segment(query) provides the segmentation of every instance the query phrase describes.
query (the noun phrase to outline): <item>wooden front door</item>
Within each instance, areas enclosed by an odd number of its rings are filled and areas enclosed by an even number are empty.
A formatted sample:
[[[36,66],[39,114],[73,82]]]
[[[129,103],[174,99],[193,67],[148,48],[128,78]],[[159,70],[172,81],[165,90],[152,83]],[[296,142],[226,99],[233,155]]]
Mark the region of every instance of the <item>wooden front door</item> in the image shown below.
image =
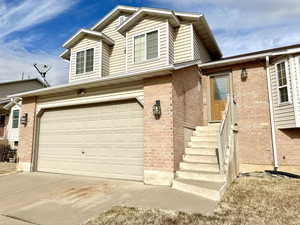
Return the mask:
[[[210,85],[211,105],[211,120],[214,121],[220,121],[222,118],[222,113],[225,109],[227,100],[227,96],[229,93],[230,88],[229,87],[229,76],[227,75],[216,75],[218,76],[214,76],[210,77]]]

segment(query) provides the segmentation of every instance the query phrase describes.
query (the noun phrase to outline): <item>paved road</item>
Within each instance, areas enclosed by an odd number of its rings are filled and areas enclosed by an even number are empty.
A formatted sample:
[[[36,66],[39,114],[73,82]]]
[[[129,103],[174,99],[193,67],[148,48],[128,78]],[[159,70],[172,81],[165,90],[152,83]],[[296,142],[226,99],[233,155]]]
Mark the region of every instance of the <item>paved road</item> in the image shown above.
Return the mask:
[[[133,206],[147,208],[159,208],[192,212],[203,213],[207,214],[212,212],[216,206],[215,202],[186,193],[174,190],[168,187],[149,186],[139,182],[103,179],[97,178],[73,176],[42,173],[20,173],[4,176],[0,176],[0,225],[27,225],[31,224],[46,225],[79,225],[102,212],[107,210],[116,205]]]

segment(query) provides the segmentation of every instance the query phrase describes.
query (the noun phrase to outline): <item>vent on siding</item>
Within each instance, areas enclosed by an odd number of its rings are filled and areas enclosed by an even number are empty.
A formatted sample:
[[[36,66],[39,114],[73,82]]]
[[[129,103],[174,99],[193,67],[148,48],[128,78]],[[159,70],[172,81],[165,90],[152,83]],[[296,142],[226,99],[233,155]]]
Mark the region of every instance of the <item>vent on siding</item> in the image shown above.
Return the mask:
[[[120,15],[119,20],[118,26],[119,26],[126,21],[127,17],[128,16],[121,16]]]

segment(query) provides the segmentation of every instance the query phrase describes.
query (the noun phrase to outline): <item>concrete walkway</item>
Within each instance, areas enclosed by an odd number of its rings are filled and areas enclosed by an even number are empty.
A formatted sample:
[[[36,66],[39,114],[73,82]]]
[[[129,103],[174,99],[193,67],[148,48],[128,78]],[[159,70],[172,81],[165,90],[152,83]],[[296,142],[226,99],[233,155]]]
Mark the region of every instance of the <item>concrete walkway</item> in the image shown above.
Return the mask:
[[[146,208],[157,208],[199,213],[208,214],[212,213],[216,206],[215,202],[186,193],[174,190],[168,187],[149,186],[139,182],[103,179],[97,178],[72,176],[64,175],[41,173],[21,173],[5,176],[0,176],[0,225],[15,224],[26,225],[30,224],[49,225],[78,225],[116,205],[123,206],[130,206]]]
[[[0,175],[11,173],[16,171],[16,163],[12,163],[0,162]]]

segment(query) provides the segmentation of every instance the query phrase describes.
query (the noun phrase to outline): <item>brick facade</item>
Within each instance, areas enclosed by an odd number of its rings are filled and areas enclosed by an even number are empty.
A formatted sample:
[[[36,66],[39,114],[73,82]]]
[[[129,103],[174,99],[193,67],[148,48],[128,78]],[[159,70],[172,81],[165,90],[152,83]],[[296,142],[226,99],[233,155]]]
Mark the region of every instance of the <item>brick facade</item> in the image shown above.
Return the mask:
[[[265,62],[257,62],[247,63],[214,69],[204,70],[203,73],[207,75],[219,72],[231,72],[232,76],[233,92],[236,102],[236,112],[238,127],[238,139],[239,159],[241,172],[251,171],[256,170],[273,169],[273,158],[271,132],[271,123],[269,109],[268,89],[267,84],[267,78],[265,66]],[[300,155],[298,154],[300,141],[300,133],[298,129],[290,129],[286,130],[276,130],[276,134],[279,168],[281,170],[292,172],[300,172]],[[247,68],[248,76],[245,81],[241,81],[241,72],[242,68]],[[206,89],[209,87],[209,79],[207,76],[203,78],[203,88]],[[204,102],[204,121],[208,120],[208,106]],[[203,102],[207,101],[209,105],[209,96],[205,95]],[[203,92],[209,93],[207,89]]]
[[[31,164],[32,160],[34,141],[35,116],[36,104],[36,98],[34,97],[30,97],[26,98],[23,98],[22,105],[21,116],[23,116],[26,112],[28,115],[28,121],[27,125],[22,125],[21,123],[19,130],[19,143],[18,152],[19,164],[18,169],[21,170],[26,171],[30,171]]]

